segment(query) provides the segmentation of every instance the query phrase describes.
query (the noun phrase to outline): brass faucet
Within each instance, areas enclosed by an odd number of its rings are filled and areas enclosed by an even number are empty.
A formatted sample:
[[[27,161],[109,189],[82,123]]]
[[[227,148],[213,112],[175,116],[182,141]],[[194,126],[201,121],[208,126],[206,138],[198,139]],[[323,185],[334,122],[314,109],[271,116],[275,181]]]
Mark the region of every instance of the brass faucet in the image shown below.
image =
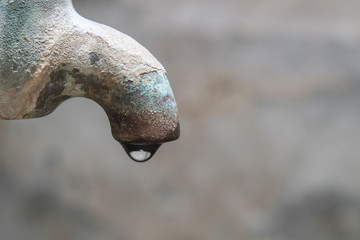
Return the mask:
[[[121,143],[131,158],[137,161],[144,161],[150,159],[161,144],[178,138],[180,133],[177,105],[164,68],[147,50],[130,37],[107,26],[90,21],[82,17],[74,10],[71,0],[0,0],[0,119],[22,119],[42,117],[49,114],[64,101],[73,97],[85,97],[93,100],[105,110],[110,122],[113,137]]]

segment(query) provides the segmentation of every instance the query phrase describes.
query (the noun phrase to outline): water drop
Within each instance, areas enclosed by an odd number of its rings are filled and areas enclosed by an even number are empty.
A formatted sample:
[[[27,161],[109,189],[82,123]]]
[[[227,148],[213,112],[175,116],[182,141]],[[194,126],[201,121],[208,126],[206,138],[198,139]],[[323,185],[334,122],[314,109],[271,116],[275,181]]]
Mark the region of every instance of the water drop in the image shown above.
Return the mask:
[[[161,145],[162,144],[143,144],[125,143],[121,143],[121,144],[126,152],[130,158],[137,162],[144,162],[148,160],[152,157],[153,157],[155,153]]]

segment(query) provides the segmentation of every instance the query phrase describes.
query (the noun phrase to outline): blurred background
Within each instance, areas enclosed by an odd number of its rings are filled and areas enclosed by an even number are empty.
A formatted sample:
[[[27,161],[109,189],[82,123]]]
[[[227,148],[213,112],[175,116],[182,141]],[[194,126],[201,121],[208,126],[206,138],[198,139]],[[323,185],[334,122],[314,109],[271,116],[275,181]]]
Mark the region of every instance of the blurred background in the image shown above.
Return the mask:
[[[78,12],[89,19],[106,24],[131,36],[151,51],[166,68],[180,111],[182,135],[178,141],[165,144],[148,163],[138,164],[129,159],[119,144],[111,136],[109,123],[103,110],[95,103],[85,99],[73,99],[64,103],[51,115],[41,119],[0,122],[0,240],[138,240],[199,240],[304,240],[360,239],[360,110],[360,1],[352,0],[335,1],[325,0],[182,0],[154,0],[150,1],[130,0],[72,0]]]

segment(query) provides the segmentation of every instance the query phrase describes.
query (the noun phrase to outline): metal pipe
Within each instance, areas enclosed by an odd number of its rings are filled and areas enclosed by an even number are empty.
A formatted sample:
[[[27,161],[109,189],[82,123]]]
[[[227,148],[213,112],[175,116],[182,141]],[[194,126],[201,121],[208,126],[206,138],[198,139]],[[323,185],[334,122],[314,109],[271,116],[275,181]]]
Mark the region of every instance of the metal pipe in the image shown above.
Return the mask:
[[[77,14],[73,7],[71,0],[0,0],[0,119],[21,119],[42,117],[49,114],[64,101],[73,97],[84,97],[94,100],[104,109],[110,121],[113,137],[125,146],[125,150],[138,149],[138,153],[143,153],[150,146],[158,146],[162,143],[179,138],[179,122],[176,102],[164,68],[147,50],[130,37],[107,26],[90,21]]]

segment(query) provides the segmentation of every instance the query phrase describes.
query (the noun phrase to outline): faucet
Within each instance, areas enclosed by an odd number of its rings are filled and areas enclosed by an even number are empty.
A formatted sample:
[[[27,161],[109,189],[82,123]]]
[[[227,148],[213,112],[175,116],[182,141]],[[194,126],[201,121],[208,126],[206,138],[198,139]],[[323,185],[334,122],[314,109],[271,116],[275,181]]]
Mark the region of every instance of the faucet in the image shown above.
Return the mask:
[[[109,119],[113,136],[124,148],[130,157],[136,161],[145,161],[151,158],[162,143],[177,139],[180,133],[179,120],[176,102],[164,68],[146,49],[130,37],[107,26],[83,18],[75,11],[71,0],[0,0],[0,119],[10,120],[36,118],[45,116],[49,114],[64,101],[73,97],[83,97],[91,99],[97,103],[103,108]]]

